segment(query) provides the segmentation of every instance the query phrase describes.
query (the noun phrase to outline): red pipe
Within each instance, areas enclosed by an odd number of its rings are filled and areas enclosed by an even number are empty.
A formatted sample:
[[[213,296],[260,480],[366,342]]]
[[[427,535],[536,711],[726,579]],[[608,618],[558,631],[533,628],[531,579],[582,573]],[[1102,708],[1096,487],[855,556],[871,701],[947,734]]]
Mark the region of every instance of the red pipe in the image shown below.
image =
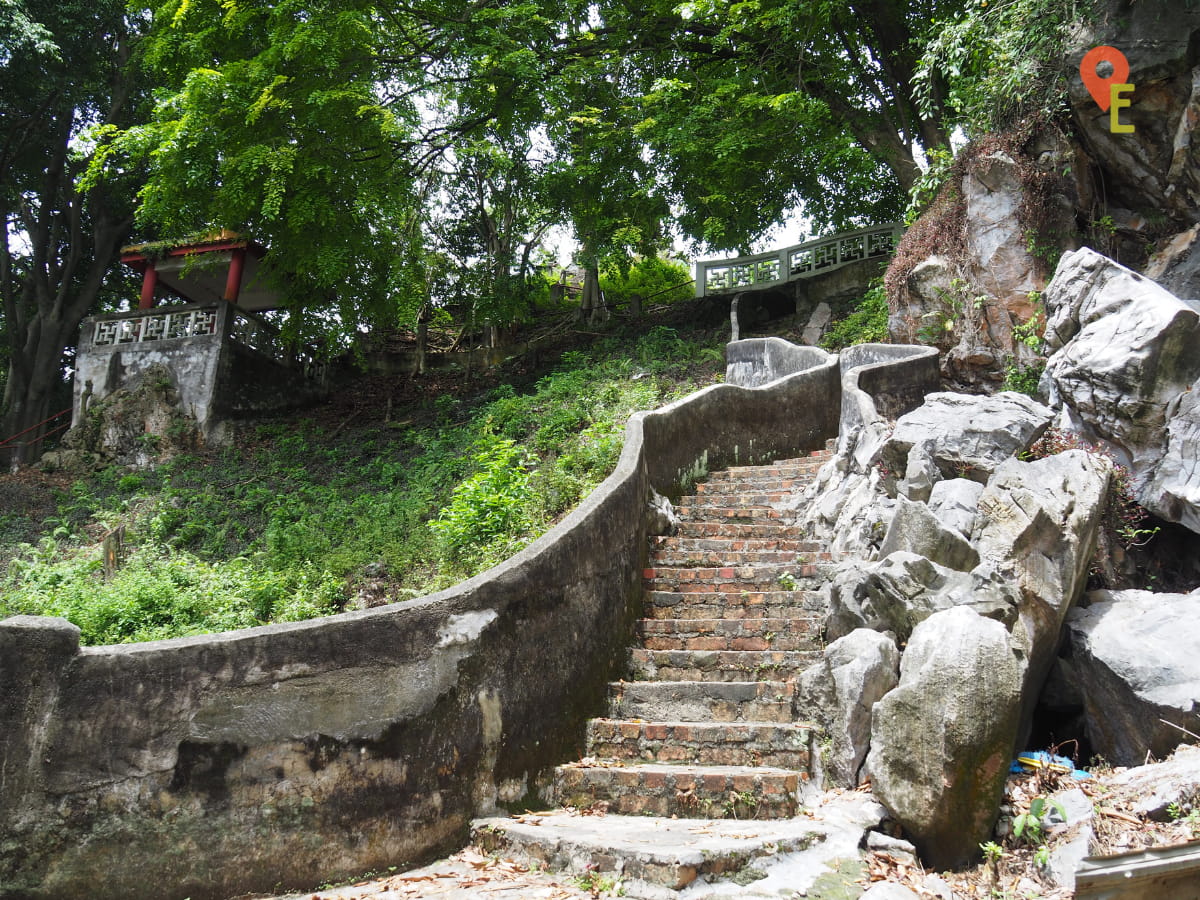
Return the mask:
[[[63,415],[72,412],[72,408],[68,408],[64,410],[54,414],[40,422],[21,431],[0,442],[0,448],[5,447],[17,438],[46,424]]]

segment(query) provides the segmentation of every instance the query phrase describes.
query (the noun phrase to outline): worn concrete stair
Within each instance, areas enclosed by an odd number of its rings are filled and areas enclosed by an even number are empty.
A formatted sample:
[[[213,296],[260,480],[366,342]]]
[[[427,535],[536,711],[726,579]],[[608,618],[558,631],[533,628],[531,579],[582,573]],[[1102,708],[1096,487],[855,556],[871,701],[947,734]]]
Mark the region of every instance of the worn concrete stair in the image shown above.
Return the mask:
[[[609,716],[588,722],[585,758],[557,768],[550,796],[561,806],[605,812],[613,820],[627,816],[677,817],[681,820],[792,819],[798,812],[798,794],[809,770],[814,730],[794,710],[794,678],[818,657],[825,610],[820,589],[831,560],[818,543],[800,540],[791,522],[793,493],[803,489],[829,454],[824,452],[802,459],[717,472],[676,506],[682,522],[674,536],[653,538],[644,579],[646,602],[630,661],[630,679],[610,685]],[[522,854],[548,862],[556,851],[532,848],[528,834],[519,838],[498,820],[489,820],[486,832],[475,835],[487,848]],[[677,888],[705,868],[665,866],[658,878],[643,874],[625,874]],[[571,856],[608,870],[634,864],[598,847],[593,855]],[[713,872],[744,864],[727,861],[709,867]]]

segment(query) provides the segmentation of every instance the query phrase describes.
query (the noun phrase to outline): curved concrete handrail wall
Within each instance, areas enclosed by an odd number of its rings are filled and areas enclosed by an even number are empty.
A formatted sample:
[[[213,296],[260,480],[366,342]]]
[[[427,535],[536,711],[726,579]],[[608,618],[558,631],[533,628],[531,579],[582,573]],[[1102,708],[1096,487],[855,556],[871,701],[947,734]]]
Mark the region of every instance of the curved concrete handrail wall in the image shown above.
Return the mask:
[[[726,383],[747,387],[761,386],[784,376],[826,363],[836,358],[820,348],[796,345],[777,337],[768,337],[732,341],[726,344],[727,369],[725,379]]]
[[[559,525],[504,564],[444,592],[406,603],[306,622],[145,644],[79,649],[77,628],[62,620],[20,617],[0,622],[0,898],[120,900],[217,900],[245,892],[308,887],[327,879],[413,862],[462,845],[471,817],[542,788],[552,766],[580,754],[585,720],[602,710],[608,682],[620,675],[641,603],[641,575],[646,557],[645,507],[650,486],[672,495],[712,467],[768,461],[818,448],[838,430],[840,388],[836,359],[755,389],[716,384],[669,406],[632,417],[615,472]]]
[[[846,349],[838,356],[841,373],[841,408],[838,453],[843,454],[849,451],[858,434],[864,427],[899,417],[922,403],[926,394],[941,387],[937,348],[913,345],[873,344],[856,345]]]

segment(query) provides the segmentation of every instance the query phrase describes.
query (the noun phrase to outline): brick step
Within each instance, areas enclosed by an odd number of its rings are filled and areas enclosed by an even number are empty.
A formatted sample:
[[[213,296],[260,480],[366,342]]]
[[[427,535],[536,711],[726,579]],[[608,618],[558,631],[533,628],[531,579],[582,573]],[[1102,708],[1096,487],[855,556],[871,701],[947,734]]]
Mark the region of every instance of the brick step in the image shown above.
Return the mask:
[[[754,524],[755,520],[764,519],[774,520],[795,515],[787,511],[768,506],[738,506],[734,507],[718,506],[692,506],[678,505],[675,510],[681,521],[708,521],[715,520],[723,522],[732,521],[733,524]]]
[[[797,536],[783,533],[791,529],[783,528],[779,534],[767,537],[738,537],[726,536],[692,537],[679,535],[657,536],[651,540],[651,553],[675,552],[680,553],[697,552],[701,553],[716,552],[757,552],[770,551],[818,554],[826,551],[825,545],[821,541],[805,540]]]
[[[828,457],[813,457],[797,461],[783,462],[765,466],[735,466],[709,473],[705,481],[709,483],[732,481],[760,482],[769,480],[798,479],[812,479],[828,461]]]
[[[648,815],[714,819],[789,819],[798,812],[799,773],[780,768],[646,764],[627,766],[589,765],[585,763],[557,767],[551,793],[556,804],[588,809],[603,800],[609,813],[620,815]]]
[[[651,722],[602,718],[589,720],[586,735],[588,757],[610,761],[729,766],[768,766],[808,771],[813,728],[809,723],[740,722],[727,723],[675,721]]]
[[[637,680],[739,682],[763,680],[792,680],[822,657],[819,650],[721,651],[672,650],[651,650],[644,648],[635,648],[631,650],[630,669],[632,677]]]
[[[816,554],[802,554],[794,550],[717,550],[665,551],[657,550],[650,553],[650,561],[654,567],[716,567],[758,565],[792,565],[798,562],[807,562],[809,557]]]
[[[727,682],[693,682],[639,681],[612,683],[609,692],[609,717],[613,719],[636,719],[650,721],[737,722],[759,722],[792,723],[795,684],[783,681]]]
[[[736,508],[764,507],[775,508],[783,506],[793,497],[792,492],[785,490],[760,490],[752,488],[744,488],[740,490],[714,493],[701,493],[682,496],[676,506],[680,508],[703,509],[707,507]]]
[[[751,523],[746,523],[720,520],[680,521],[675,535],[682,538],[719,538],[736,540],[759,539],[775,539],[798,540],[800,535],[796,526],[780,519],[761,518]]]
[[[743,550],[721,549],[667,549],[650,551],[649,567],[707,568],[748,565],[785,565],[791,567],[797,564],[831,562],[838,558],[832,552],[822,551],[786,549]],[[750,543],[727,541],[727,544]]]
[[[724,593],[648,591],[643,609],[644,617],[650,619],[726,619],[789,618],[804,617],[808,614],[824,616],[828,609],[828,600],[821,592],[812,590],[753,592]]]
[[[824,581],[821,570],[815,563],[794,563],[786,564],[758,564],[739,566],[705,567],[651,567],[643,570],[644,585],[648,590],[710,593],[720,591],[734,592],[754,590],[761,591],[775,591],[783,589],[806,590],[819,588]]]
[[[710,650],[723,651],[811,650],[820,648],[821,619],[815,616],[807,618],[682,619],[641,619],[638,623],[638,632],[642,646],[649,650]]]
[[[737,480],[727,479],[715,481],[697,482],[694,487],[695,493],[681,499],[681,503],[691,497],[725,496],[746,491],[781,492],[789,495],[806,487],[814,480],[807,475],[794,478],[770,478]]]

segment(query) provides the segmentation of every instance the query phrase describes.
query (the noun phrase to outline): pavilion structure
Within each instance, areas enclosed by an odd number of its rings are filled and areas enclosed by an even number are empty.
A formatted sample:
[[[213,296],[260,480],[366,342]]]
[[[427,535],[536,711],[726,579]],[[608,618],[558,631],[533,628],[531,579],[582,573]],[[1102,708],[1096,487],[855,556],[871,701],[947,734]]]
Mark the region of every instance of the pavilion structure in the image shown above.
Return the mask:
[[[73,421],[77,425],[90,406],[120,389],[131,387],[151,369],[168,371],[185,413],[194,418],[206,437],[220,440],[223,422],[236,416],[299,405],[323,394],[327,373],[312,351],[285,347],[276,328],[257,314],[280,307],[280,296],[259,270],[267,251],[261,244],[233,232],[223,231],[193,239],[134,245],[122,249],[121,262],[142,274],[136,309],[88,318],[82,326],[76,363]]]

